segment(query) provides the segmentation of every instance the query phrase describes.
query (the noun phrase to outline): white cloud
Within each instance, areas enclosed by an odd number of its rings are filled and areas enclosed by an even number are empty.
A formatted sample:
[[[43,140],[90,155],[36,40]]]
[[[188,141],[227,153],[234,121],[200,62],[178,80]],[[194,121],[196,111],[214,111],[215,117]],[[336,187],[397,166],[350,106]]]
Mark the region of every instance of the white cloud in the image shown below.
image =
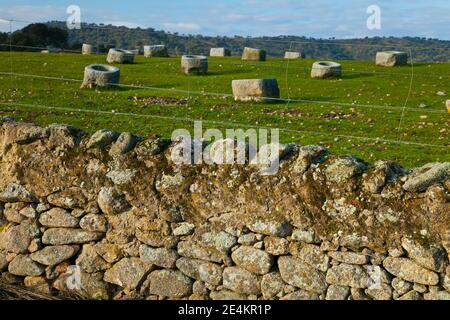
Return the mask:
[[[163,23],[163,25],[168,31],[198,31],[201,29],[200,25],[199,25],[195,23],[179,22],[175,23],[169,22]]]

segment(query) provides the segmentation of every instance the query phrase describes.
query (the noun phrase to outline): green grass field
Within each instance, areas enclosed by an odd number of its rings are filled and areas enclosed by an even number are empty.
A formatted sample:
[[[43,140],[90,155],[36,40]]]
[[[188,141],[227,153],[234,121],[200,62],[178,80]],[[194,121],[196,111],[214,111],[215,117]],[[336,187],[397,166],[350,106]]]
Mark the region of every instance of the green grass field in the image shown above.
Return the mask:
[[[71,124],[91,132],[103,128],[134,132],[146,135],[154,133],[170,137],[173,130],[181,128],[193,129],[192,119],[203,119],[203,128],[237,128],[247,129],[251,126],[280,128],[282,142],[295,142],[301,145],[320,144],[329,147],[333,153],[358,155],[371,162],[380,159],[394,160],[405,166],[417,166],[436,161],[450,161],[450,116],[445,107],[445,100],[450,98],[450,63],[420,63],[410,66],[391,68],[376,67],[373,62],[353,61],[341,61],[344,70],[342,78],[337,80],[314,80],[309,77],[312,60],[287,61],[273,58],[265,62],[243,62],[238,57],[222,58],[210,58],[208,76],[184,76],[180,70],[180,58],[152,58],[136,57],[136,64],[121,66],[121,84],[151,87],[154,89],[119,88],[103,90],[80,89],[80,82],[5,75],[10,72],[60,78],[82,80],[84,67],[92,63],[105,63],[106,57],[102,55],[85,56],[72,54],[14,53],[4,52],[0,54],[0,107],[0,115],[11,115],[18,119],[46,125],[54,122]],[[273,103],[237,103],[229,96],[212,96],[206,93],[231,94],[231,80],[236,79],[262,78],[273,77],[278,79],[282,97],[301,101],[280,101]],[[398,125],[404,112],[400,130]],[[442,96],[437,93],[442,92],[448,96]]]

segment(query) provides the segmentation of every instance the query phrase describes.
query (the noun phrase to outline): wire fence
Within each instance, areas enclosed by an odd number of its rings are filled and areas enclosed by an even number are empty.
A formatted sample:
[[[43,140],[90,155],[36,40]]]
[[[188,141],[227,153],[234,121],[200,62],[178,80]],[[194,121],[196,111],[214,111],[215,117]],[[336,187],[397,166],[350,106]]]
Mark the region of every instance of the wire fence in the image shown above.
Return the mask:
[[[386,105],[351,103],[339,101],[329,101],[310,99],[291,98],[290,81],[289,76],[290,72],[310,72],[314,68],[292,66],[293,62],[289,59],[280,61],[264,63],[254,63],[230,61],[224,59],[216,60],[212,59],[208,62],[212,65],[221,65],[240,66],[252,68],[272,68],[278,70],[284,70],[287,98],[262,97],[263,100],[285,103],[287,108],[292,103],[320,104],[322,106],[337,106],[366,109],[376,109],[397,112],[399,113],[398,123],[395,129],[396,135],[395,139],[379,137],[370,137],[308,130],[302,130],[286,128],[277,128],[282,132],[303,134],[378,142],[400,145],[409,145],[438,148],[450,148],[450,145],[410,141],[403,139],[402,130],[407,112],[418,112],[428,114],[447,114],[446,110],[428,109],[408,107],[412,92],[414,83],[417,77],[431,78],[443,80],[450,77],[446,75],[430,74],[414,74],[413,50],[421,50],[425,48],[413,47],[402,47],[408,49],[410,68],[408,73],[367,70],[343,69],[344,74],[361,74],[385,77],[407,77],[409,81],[404,103],[400,105]],[[77,83],[82,83],[83,80],[64,76],[60,77],[30,73],[15,72],[14,67],[14,59],[13,54],[15,49],[40,50],[48,50],[49,46],[31,46],[12,44],[13,23],[23,23],[33,23],[12,19],[6,19],[10,26],[9,43],[1,43],[0,47],[9,48],[10,68],[9,72],[0,71],[0,75],[11,77],[11,101],[0,102],[0,105],[69,112],[92,113],[110,116],[141,117],[172,121],[179,121],[190,122],[201,121],[215,125],[264,129],[274,129],[274,127],[257,125],[247,123],[226,121],[219,121],[208,119],[198,119],[191,117],[178,117],[117,111],[113,112],[102,110],[97,110],[24,103],[16,102],[12,94],[14,78],[28,78]],[[162,86],[153,86],[126,84],[108,84],[114,87],[141,90],[151,90],[175,93],[191,96],[214,97],[233,99],[233,94],[227,93],[192,90],[194,86],[192,80],[188,78],[187,89],[169,88]],[[376,48],[384,47],[382,45],[360,44],[326,41],[321,42],[263,39],[257,39],[262,42],[268,41],[286,43],[286,51],[297,50],[299,45],[332,46],[354,46]],[[50,48],[58,52],[72,54],[81,54],[80,50],[60,48]],[[188,38],[186,48],[188,54],[198,53]],[[108,26],[98,26],[97,30],[108,29]],[[98,49],[99,39],[97,39],[97,51],[93,54],[99,54]],[[93,26],[82,26],[89,28],[96,28]],[[384,45],[390,48],[394,45]],[[46,58],[44,62],[52,58]]]

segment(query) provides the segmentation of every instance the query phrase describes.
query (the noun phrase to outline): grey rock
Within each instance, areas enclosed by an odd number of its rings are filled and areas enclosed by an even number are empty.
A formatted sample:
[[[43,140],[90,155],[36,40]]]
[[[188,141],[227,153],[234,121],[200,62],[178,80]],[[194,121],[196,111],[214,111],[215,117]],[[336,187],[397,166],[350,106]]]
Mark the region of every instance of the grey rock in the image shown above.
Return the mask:
[[[242,246],[233,252],[231,256],[236,265],[245,269],[253,273],[263,275],[268,273],[272,267],[274,261],[273,256],[262,250],[259,250],[249,246]]]
[[[332,258],[340,262],[350,264],[363,265],[368,263],[369,261],[368,256],[361,254],[350,252],[329,252],[328,255]]]
[[[306,263],[315,268],[321,271],[325,272],[328,270],[329,262],[329,258],[326,254],[321,251],[319,246],[314,245],[310,244],[305,244],[301,249],[297,256]]]
[[[12,252],[17,254],[22,253],[26,253],[31,241],[35,238],[40,234],[39,229],[37,225],[29,221],[23,221],[20,225],[14,226],[10,228],[3,232],[0,232],[0,248],[8,252]]]
[[[107,269],[111,267],[111,264],[106,261],[98,254],[95,246],[88,244],[84,244],[81,252],[76,260],[76,265],[80,267],[84,271],[88,273],[96,273]]]
[[[236,245],[237,241],[236,237],[226,232],[222,231],[212,231],[210,232],[206,232],[202,234],[200,238],[202,243],[209,247],[212,247],[222,252],[229,252],[232,247]]]
[[[447,255],[444,249],[435,245],[431,245],[428,249],[424,247],[418,243],[405,237],[402,240],[402,246],[408,253],[408,257],[413,260],[420,265],[428,269],[438,272],[443,272],[445,264]]]
[[[232,90],[235,101],[258,101],[271,102],[275,100],[280,98],[280,90],[278,84],[277,79],[273,78],[269,78],[265,79],[255,79],[233,80],[232,83]]]
[[[408,61],[408,54],[404,52],[396,51],[386,51],[382,52],[378,52],[376,56],[376,66],[392,67],[397,66],[406,65]]]
[[[120,134],[115,143],[113,143],[110,149],[109,154],[111,156],[117,156],[126,154],[134,148],[138,142],[142,140],[142,138],[128,132],[125,132]]]
[[[103,187],[100,191],[97,200],[98,204],[100,208],[105,214],[114,215],[124,212],[132,208],[126,199],[124,194],[119,193],[115,188],[111,188]]]
[[[272,255],[277,256],[285,255],[289,254],[289,241],[284,238],[278,237],[267,237],[265,238],[264,239],[264,245],[265,251]]]
[[[150,293],[165,297],[174,298],[180,298],[184,297],[189,296],[192,292],[193,281],[188,277],[179,271],[171,270],[159,270],[151,272],[148,278],[148,282],[150,283],[149,290]]]
[[[141,282],[144,278],[147,273],[152,270],[151,265],[144,262],[138,258],[133,257],[131,258],[124,258],[118,262],[112,267],[105,272],[104,277],[104,281],[115,284],[129,290],[134,290]]]
[[[87,144],[87,148],[99,148],[104,149],[111,144],[117,140],[120,134],[118,132],[106,129],[102,129],[93,134]]]
[[[410,291],[413,289],[413,284],[402,279],[398,278],[394,278],[391,284],[395,291],[401,296]]]
[[[320,294],[324,293],[327,287],[325,280],[325,275],[321,272],[300,260],[300,259],[288,256],[283,256],[278,259],[278,264],[281,276],[285,282],[291,285],[308,291],[312,291]]]
[[[291,170],[295,173],[300,175],[305,173],[312,165],[318,164],[324,161],[329,154],[329,150],[321,146],[303,146],[305,147],[300,147],[297,158],[294,161],[292,165]]]
[[[50,246],[46,247],[39,251],[32,253],[30,256],[31,259],[43,265],[50,266],[54,266],[59,264],[69,259],[75,255],[79,250],[79,246],[73,246],[64,245],[60,246]]]
[[[16,223],[19,224],[23,221],[26,220],[26,217],[19,213],[22,209],[26,208],[26,203],[22,202],[17,202],[19,203],[6,203],[4,207],[3,214],[4,218],[10,222]]]
[[[409,292],[401,296],[398,300],[423,300],[423,297],[416,291],[409,291]]]
[[[369,278],[367,274],[361,266],[355,265],[351,265],[342,263],[341,265],[331,267],[327,272],[326,281],[330,284],[332,284],[344,286],[348,286],[354,288],[361,288],[363,289],[369,287]]]
[[[97,241],[103,237],[103,233],[94,232],[86,231],[82,229],[60,228],[50,228],[45,231],[42,237],[42,243],[49,245],[56,245],[77,244],[81,244],[93,241]]]
[[[272,219],[266,219],[258,218],[253,221],[247,224],[247,227],[253,232],[265,235],[272,236],[285,237],[292,233],[292,226],[288,221],[281,219],[276,218]]]
[[[54,208],[50,210],[41,214],[39,221],[42,225],[47,227],[64,228],[74,228],[78,226],[79,220],[71,215],[68,211],[60,208]]]
[[[347,300],[350,294],[350,287],[346,286],[334,285],[330,285],[327,290],[326,299],[327,300],[335,300],[342,301]]]
[[[215,262],[220,263],[223,261],[223,254],[215,248],[211,248],[193,241],[181,241],[178,245],[178,253],[182,256],[189,258]]]
[[[87,214],[81,219],[80,223],[80,227],[85,230],[87,231],[98,232],[107,232],[108,228],[108,223],[105,217],[101,215],[95,214]]]
[[[192,234],[195,229],[195,225],[190,223],[184,222],[177,224],[173,229],[173,235],[178,236],[184,236]]]
[[[261,292],[260,284],[257,276],[254,274],[244,269],[237,267],[229,267],[224,269],[223,276],[223,286],[227,289],[243,294],[260,294]]]
[[[383,265],[388,272],[404,280],[416,283],[427,285],[435,285],[439,282],[439,278],[437,274],[429,270],[422,267],[413,261],[409,259],[405,258],[400,258],[388,257],[383,261]]]
[[[176,262],[178,258],[178,253],[174,250],[163,248],[153,248],[146,245],[141,245],[139,249],[140,255],[141,260],[149,264],[152,264],[164,268],[170,269],[175,268]]]
[[[312,230],[294,230],[291,237],[293,241],[298,241],[307,243],[312,244],[312,243],[316,243],[317,241],[315,234],[316,233]]]
[[[445,163],[429,164],[423,167],[418,169],[409,176],[408,179],[403,186],[403,189],[410,192],[424,192],[429,187],[434,184],[442,182],[444,179],[450,175],[450,161]]]
[[[18,255],[9,263],[8,270],[11,274],[19,276],[39,276],[43,274],[45,270],[43,266],[39,264],[34,261],[27,255]]]
[[[258,242],[257,235],[253,233],[249,233],[243,235],[238,238],[238,243],[242,245],[251,246]]]
[[[393,291],[390,285],[389,285],[385,283],[380,283],[375,285],[371,286],[367,289],[365,291],[366,294],[371,297],[375,300],[390,300],[392,299]]]
[[[222,281],[222,276],[223,270],[219,265],[201,260],[195,259],[183,258],[177,259],[176,265],[178,269],[191,278],[198,280],[201,280],[209,284],[215,285],[219,285]]]
[[[341,183],[362,173],[367,167],[362,161],[362,160],[354,156],[345,156],[335,160],[326,168],[325,173],[327,180],[331,182]]]
[[[29,205],[22,209],[21,209],[19,213],[23,216],[30,219],[36,219],[37,215],[37,212],[35,208],[35,205],[31,204],[33,205]]]
[[[263,276],[261,283],[261,288],[262,294],[264,299],[268,300],[273,298],[283,290],[284,284],[283,280],[281,276],[278,272],[273,272]]]
[[[55,148],[72,148],[80,144],[81,139],[85,134],[83,131],[69,125],[61,124],[52,124],[48,126],[50,132],[49,141],[49,146]]]
[[[16,183],[9,183],[6,188],[1,194],[0,192],[0,201],[3,202],[24,202],[31,203],[38,202],[38,199],[24,187],[23,186]]]

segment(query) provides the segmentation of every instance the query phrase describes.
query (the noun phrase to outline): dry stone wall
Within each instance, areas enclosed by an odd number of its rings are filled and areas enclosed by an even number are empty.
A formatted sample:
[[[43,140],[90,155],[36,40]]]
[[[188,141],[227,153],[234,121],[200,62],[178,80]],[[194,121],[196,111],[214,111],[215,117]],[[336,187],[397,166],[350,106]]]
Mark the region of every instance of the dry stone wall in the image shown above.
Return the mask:
[[[55,124],[45,128],[2,118],[0,130],[0,261],[1,281],[24,286],[46,293],[62,292],[81,295],[91,299],[318,299],[356,300],[371,299],[449,299],[450,279],[448,256],[450,249],[449,211],[450,163],[434,163],[410,171],[390,162],[366,163],[354,156],[337,156],[318,146],[296,146],[284,155],[278,175],[262,176],[258,167],[246,165],[174,165],[169,155],[175,143],[153,136],[144,139],[133,134],[102,130],[91,136],[71,126]]]

